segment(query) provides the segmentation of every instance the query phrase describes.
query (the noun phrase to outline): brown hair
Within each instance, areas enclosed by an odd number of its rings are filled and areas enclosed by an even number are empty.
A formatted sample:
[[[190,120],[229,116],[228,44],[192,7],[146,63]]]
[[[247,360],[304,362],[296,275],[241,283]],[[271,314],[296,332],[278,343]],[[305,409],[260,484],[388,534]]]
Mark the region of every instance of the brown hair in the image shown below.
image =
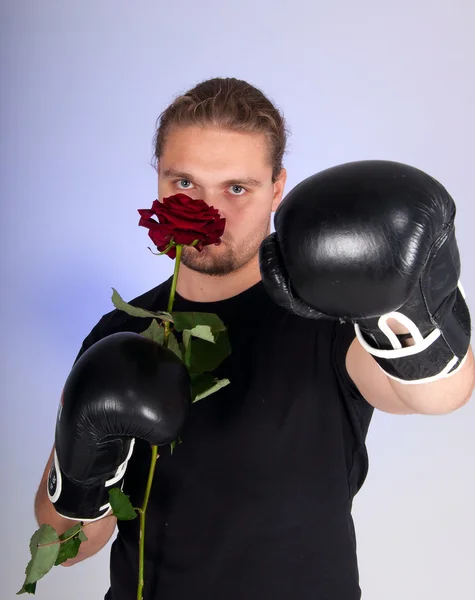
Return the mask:
[[[245,81],[234,78],[212,78],[200,83],[184,94],[179,96],[158,116],[154,145],[155,165],[161,157],[169,131],[174,126],[202,126],[211,125],[235,131],[258,133],[264,133],[268,140],[270,162],[272,167],[272,177],[275,182],[282,168],[283,156],[285,154],[288,132],[283,114],[260,90]]]

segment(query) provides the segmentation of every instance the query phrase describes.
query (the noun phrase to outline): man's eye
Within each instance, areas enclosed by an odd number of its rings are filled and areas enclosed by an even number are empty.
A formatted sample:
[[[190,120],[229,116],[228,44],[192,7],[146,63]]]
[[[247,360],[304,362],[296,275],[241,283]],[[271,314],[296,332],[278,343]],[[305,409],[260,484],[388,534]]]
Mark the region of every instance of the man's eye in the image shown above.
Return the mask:
[[[191,184],[190,180],[182,179],[180,181],[179,179],[176,183],[180,184],[183,183],[188,184],[184,186],[184,189],[188,189]]]
[[[236,185],[232,185],[231,188],[233,192],[233,194],[238,195],[242,195],[247,191],[242,186]]]

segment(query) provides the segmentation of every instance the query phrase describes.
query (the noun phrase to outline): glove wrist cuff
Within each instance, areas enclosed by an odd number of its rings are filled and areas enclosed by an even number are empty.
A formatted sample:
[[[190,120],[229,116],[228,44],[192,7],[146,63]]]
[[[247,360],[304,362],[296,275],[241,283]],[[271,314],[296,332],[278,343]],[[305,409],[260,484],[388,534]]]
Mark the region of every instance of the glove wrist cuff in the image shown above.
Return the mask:
[[[375,359],[383,371],[390,377],[402,383],[426,383],[455,374],[461,367],[469,350],[471,334],[471,319],[461,286],[442,304],[439,310],[425,326],[425,338],[415,322],[400,312],[389,313],[379,318],[375,330],[365,330],[364,323],[355,325],[356,336],[361,344]],[[403,347],[397,335],[388,328],[387,322],[389,318],[394,318],[406,327],[414,341],[413,345]],[[429,331],[428,325],[432,326]]]
[[[426,337],[416,341],[414,345],[402,347],[398,339],[399,348],[381,349],[371,346],[359,325],[355,324],[355,332],[360,343],[367,352],[371,354],[384,372],[393,379],[406,384],[428,383],[453,374],[461,367],[468,352],[461,356],[455,355],[445,340],[440,329],[435,329]]]
[[[47,494],[57,513],[65,518],[78,521],[95,521],[104,517],[112,510],[109,501],[109,490],[116,487],[121,489],[128,460],[124,461],[111,478],[85,482],[79,482],[67,476],[60,466],[55,448],[53,460],[48,476],[47,484]]]

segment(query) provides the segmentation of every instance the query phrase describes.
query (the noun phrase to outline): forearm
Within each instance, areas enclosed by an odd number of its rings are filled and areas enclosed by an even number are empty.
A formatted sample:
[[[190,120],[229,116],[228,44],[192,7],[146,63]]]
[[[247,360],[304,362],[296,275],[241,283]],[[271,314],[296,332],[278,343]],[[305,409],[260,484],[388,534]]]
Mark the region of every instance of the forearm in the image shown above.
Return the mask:
[[[53,456],[52,451],[47,464],[42,479],[35,497],[34,509],[36,519],[39,525],[48,524],[52,526],[56,531],[60,535],[81,521],[68,519],[58,514],[50,500],[47,493],[47,479]],[[111,515],[96,521],[84,524],[84,532],[88,539],[87,541],[81,543],[78,554],[74,559],[70,559],[63,563],[62,566],[70,566],[87,558],[98,552],[109,540],[115,529],[117,520]]]
[[[470,348],[463,364],[458,371],[448,377],[444,377],[432,382],[417,384],[409,384],[401,383],[390,377],[387,377],[389,384],[401,401],[408,407],[418,414],[436,415],[449,413],[460,408],[468,402],[475,389],[475,362],[472,348]]]

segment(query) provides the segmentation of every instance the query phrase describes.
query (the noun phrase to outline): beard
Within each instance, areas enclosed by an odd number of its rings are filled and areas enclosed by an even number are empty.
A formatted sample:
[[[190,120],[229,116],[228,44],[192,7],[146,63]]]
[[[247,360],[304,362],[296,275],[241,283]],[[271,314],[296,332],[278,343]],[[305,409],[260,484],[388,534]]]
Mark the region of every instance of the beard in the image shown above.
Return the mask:
[[[183,247],[181,258],[181,263],[191,270],[201,274],[210,276],[221,277],[244,268],[248,264],[257,256],[261,243],[270,232],[270,224],[266,223],[240,244],[236,243],[231,237],[224,235],[220,246],[212,245],[203,247],[201,252],[192,247],[187,246]]]

